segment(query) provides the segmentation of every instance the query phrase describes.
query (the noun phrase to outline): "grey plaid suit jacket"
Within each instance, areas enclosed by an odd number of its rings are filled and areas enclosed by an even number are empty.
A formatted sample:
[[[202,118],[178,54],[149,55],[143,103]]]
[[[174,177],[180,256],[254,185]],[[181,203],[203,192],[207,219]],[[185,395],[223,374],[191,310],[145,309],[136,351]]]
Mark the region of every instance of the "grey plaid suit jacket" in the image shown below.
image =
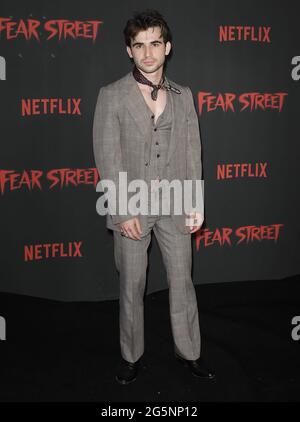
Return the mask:
[[[145,112],[145,101],[131,71],[120,79],[100,88],[94,115],[93,130],[93,142],[95,162],[101,179],[108,179],[113,180],[117,188],[117,202],[118,200],[118,188],[119,172],[126,171],[128,184],[133,179],[145,179],[145,167],[150,165],[151,131],[149,124],[149,117]],[[172,127],[166,166],[167,179],[170,183],[175,178],[182,182],[187,179],[200,180],[202,175],[201,152],[201,143],[198,118],[195,108],[191,91],[189,87],[183,87],[166,77],[166,81],[180,90],[181,94],[171,92]],[[117,211],[116,215],[107,214],[106,227],[113,230],[120,230],[118,223],[125,221],[133,217],[130,213],[121,216]],[[189,233],[186,224],[186,214],[174,215],[171,208],[171,217],[179,230],[185,234]],[[138,215],[143,235],[147,227],[147,215]]]

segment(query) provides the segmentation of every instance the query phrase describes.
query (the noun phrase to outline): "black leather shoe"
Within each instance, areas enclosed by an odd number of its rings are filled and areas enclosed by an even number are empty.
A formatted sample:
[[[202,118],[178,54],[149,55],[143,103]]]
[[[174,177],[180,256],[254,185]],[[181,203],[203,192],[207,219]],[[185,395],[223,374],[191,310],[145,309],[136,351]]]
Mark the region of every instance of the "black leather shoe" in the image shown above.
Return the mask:
[[[116,379],[120,384],[125,385],[130,383],[136,380],[136,379],[138,372],[140,360],[137,360],[139,361],[133,363],[129,362],[124,359],[122,359],[122,361],[118,370],[118,372],[116,376]]]
[[[206,368],[201,358],[197,360],[187,360],[175,353],[175,355],[176,359],[189,368],[194,376],[205,379],[211,380],[215,378],[215,374],[211,371]]]

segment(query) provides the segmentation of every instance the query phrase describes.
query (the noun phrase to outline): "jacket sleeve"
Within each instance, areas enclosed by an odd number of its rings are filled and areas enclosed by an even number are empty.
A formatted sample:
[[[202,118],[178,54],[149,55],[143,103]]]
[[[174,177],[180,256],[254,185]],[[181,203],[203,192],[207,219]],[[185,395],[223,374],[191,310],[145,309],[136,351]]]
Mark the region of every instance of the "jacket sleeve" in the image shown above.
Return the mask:
[[[99,92],[94,115],[93,126],[93,144],[95,161],[101,180],[108,179],[114,182],[116,189],[116,204],[115,213],[112,213],[111,206],[108,200],[108,209],[114,224],[118,224],[133,217],[129,214],[124,214],[120,215],[118,210],[119,198],[119,172],[124,171],[122,161],[122,154],[120,140],[120,126],[117,111],[110,96],[109,90],[105,87],[101,87]]]
[[[204,215],[204,184],[202,180],[202,162],[201,141],[198,116],[195,107],[192,93],[190,88],[186,87],[188,96],[187,115],[188,132],[187,147],[187,179],[195,181],[197,180],[201,181],[201,191],[202,205],[200,211]],[[192,192],[193,198],[193,204],[195,201],[196,187],[193,181],[193,188]]]

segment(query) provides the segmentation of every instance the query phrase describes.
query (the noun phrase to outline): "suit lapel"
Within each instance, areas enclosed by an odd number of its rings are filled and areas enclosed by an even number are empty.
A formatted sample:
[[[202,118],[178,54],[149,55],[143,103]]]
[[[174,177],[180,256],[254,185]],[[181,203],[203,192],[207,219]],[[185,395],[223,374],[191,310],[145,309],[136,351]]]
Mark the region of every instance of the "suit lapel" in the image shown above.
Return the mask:
[[[175,150],[177,143],[181,141],[180,132],[182,125],[182,115],[184,111],[184,103],[182,98],[182,94],[178,94],[171,91],[169,91],[169,96],[171,103],[171,108],[172,124],[170,141],[167,156],[167,164],[168,164],[172,155]],[[175,86],[174,82],[170,81],[167,77],[165,77],[166,81],[172,85]]]
[[[150,159],[151,145],[151,126],[149,123],[149,116],[146,111],[146,106],[148,107],[138,86],[131,72],[129,72],[127,76],[127,90],[125,102],[125,105],[129,111],[138,127],[145,140],[145,159]],[[178,142],[180,142],[181,137],[179,136],[183,121],[184,105],[182,94],[179,94],[169,91],[169,97],[171,104],[172,127],[170,141],[167,156],[167,164],[168,164]],[[177,87],[177,85],[166,77],[166,81]]]
[[[145,139],[147,139],[149,130],[149,117],[146,112],[145,106],[146,104],[142,94],[131,72],[128,75],[128,86],[127,93],[125,101],[125,105],[128,109],[132,116],[132,117],[136,123]]]

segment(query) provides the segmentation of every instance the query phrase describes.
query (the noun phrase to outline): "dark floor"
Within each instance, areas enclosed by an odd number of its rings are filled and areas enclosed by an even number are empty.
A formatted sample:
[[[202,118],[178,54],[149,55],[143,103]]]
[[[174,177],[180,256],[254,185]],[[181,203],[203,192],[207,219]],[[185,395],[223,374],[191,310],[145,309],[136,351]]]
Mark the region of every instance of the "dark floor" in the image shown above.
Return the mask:
[[[67,303],[4,293],[0,293],[0,314],[6,318],[7,328],[7,340],[0,342],[0,401],[87,401],[91,402],[120,401],[248,401],[299,401],[300,381],[300,341],[294,341],[291,336],[293,316],[300,315],[300,277],[292,277],[281,280],[215,284],[196,286],[200,315],[203,356],[216,373],[217,379],[213,382],[200,380],[194,377],[174,359],[168,307],[168,290],[145,296],[145,352],[143,364],[138,379],[128,386],[121,386],[114,380],[115,370],[119,363],[119,352],[118,301]]]

